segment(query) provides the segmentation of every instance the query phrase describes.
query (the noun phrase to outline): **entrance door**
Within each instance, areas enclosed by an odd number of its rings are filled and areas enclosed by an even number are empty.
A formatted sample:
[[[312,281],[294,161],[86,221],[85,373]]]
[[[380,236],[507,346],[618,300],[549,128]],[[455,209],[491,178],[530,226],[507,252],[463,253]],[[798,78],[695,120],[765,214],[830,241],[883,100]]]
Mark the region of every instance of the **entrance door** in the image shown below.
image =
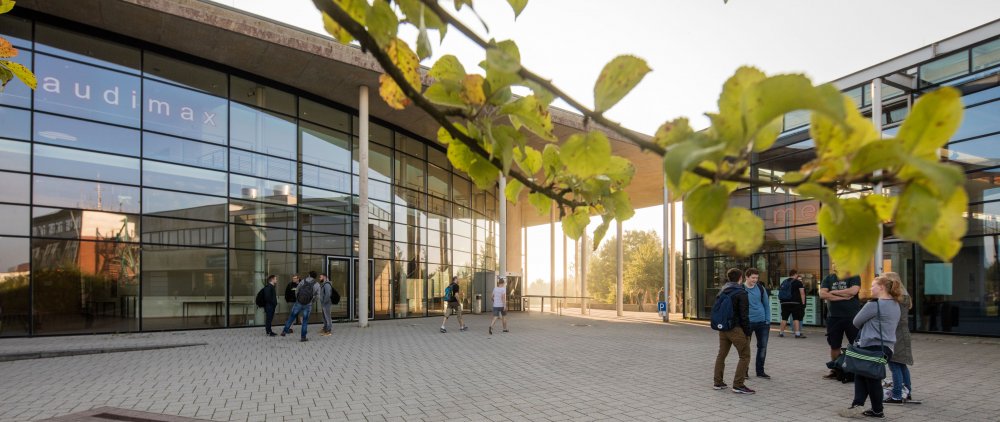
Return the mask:
[[[340,303],[332,306],[331,317],[335,319],[348,320],[358,320],[358,311],[360,307],[357,301],[359,271],[357,265],[359,260],[355,258],[328,256],[327,261],[327,273],[333,286],[341,296]],[[370,259],[368,275],[369,293],[369,319],[374,318],[374,273],[374,260]]]

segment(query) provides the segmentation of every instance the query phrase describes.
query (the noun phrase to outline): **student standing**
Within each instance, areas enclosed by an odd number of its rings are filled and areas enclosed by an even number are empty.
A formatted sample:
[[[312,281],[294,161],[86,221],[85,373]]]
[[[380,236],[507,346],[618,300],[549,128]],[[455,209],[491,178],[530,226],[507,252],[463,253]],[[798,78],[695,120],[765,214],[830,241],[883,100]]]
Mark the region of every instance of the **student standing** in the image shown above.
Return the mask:
[[[759,271],[755,268],[750,268],[745,271],[744,286],[747,293],[749,325],[751,338],[756,336],[756,352],[755,371],[758,378],[770,379],[771,378],[764,370],[769,335],[771,315],[769,298],[765,288],[759,284]]]
[[[745,386],[746,375],[748,370],[750,355],[749,339],[750,333],[748,314],[749,310],[746,290],[739,283],[743,273],[738,269],[732,268],[727,271],[727,281],[718,295],[730,295],[732,309],[725,311],[732,316],[730,321],[732,328],[728,330],[719,330],[719,348],[714,369],[714,383],[713,388],[717,390],[725,389],[727,385],[723,382],[725,362],[731,347],[735,347],[740,355],[733,381],[732,392],[740,394],[754,394],[755,391]],[[718,298],[716,303],[721,303]],[[715,310],[713,306],[713,314]]]
[[[801,280],[801,276],[795,269],[791,269],[787,278],[782,280],[780,289],[786,288],[785,284],[788,284],[787,288],[790,297],[781,298],[781,318],[779,332],[779,337],[784,337],[784,333],[789,317],[793,320],[792,327],[794,331],[795,338],[807,338],[801,332],[801,326],[804,315],[806,296],[804,285]]]
[[[489,328],[489,334],[493,335],[493,328],[494,324],[498,318],[501,319],[503,332],[509,332],[508,329],[506,320],[507,308],[507,291],[505,285],[505,281],[503,278],[499,278],[497,285],[492,292],[492,302],[493,316]]]
[[[269,275],[263,289],[264,307],[266,315],[265,324],[265,331],[268,336],[276,336],[272,329],[274,315],[278,301],[277,300],[276,292],[277,276],[273,275]]]
[[[320,293],[320,285],[315,281],[316,271],[310,271],[309,276],[300,283],[296,291],[295,300],[288,318],[282,330],[281,337],[292,332],[290,327],[297,317],[301,315],[302,320],[301,329],[301,341],[304,342],[308,341],[307,337],[308,321],[311,311],[313,302]]]
[[[853,344],[859,332],[852,322],[861,307],[857,296],[860,289],[861,280],[859,276],[854,276],[843,279],[838,278],[835,267],[831,267],[831,273],[822,281],[819,295],[821,299],[828,301],[827,334],[827,340],[830,347],[830,359],[835,361],[841,353],[843,337],[847,336],[848,344]],[[832,370],[830,374],[826,375],[825,379],[837,379],[837,372]]]
[[[286,286],[284,293],[284,297],[287,304],[289,308],[289,314],[291,314],[291,310],[294,306],[296,293],[300,280],[298,275],[293,275],[290,282]],[[300,315],[294,323],[298,324],[302,322]],[[289,333],[293,332],[289,327]]]
[[[896,328],[896,341],[892,356],[888,363],[892,376],[892,393],[891,398],[885,400],[885,404],[901,404],[912,401],[912,386],[909,367],[914,364],[911,348],[911,337],[909,329],[908,315],[912,305],[912,299],[898,274],[894,272],[889,272],[882,275],[892,280],[900,285],[902,293],[902,299],[899,304],[900,310],[900,318]],[[905,395],[903,390],[904,386],[906,390]]]
[[[321,336],[330,336],[332,333],[332,328],[331,309],[333,304],[332,301],[332,292],[333,288],[331,283],[325,274],[320,274],[319,277],[321,285],[320,302],[324,325],[323,329],[321,331]]]

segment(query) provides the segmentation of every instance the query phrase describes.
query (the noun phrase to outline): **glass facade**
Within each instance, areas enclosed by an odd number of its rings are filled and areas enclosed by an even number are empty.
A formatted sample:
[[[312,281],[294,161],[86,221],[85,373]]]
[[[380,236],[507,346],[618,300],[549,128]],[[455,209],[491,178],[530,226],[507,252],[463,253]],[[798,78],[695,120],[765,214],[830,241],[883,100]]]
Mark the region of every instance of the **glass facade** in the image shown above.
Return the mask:
[[[891,227],[887,227],[882,262],[884,271],[894,271],[900,274],[915,301],[910,320],[912,330],[995,336],[1000,335],[1000,266],[996,260],[1000,245],[1000,181],[1000,90],[995,75],[1000,72],[1000,39],[993,38],[897,73],[916,76],[916,88],[910,93],[883,83],[883,131],[886,137],[893,135],[912,104],[922,93],[941,85],[955,86],[963,92],[965,111],[961,127],[941,152],[941,160],[960,164],[966,171],[969,196],[968,231],[961,250],[951,263],[943,263],[913,243],[900,241],[892,236]],[[762,250],[746,259],[719,255],[705,249],[701,237],[686,227],[684,282],[685,317],[709,319],[711,307],[728,268],[758,267],[763,284],[776,292],[781,279],[793,268],[802,274],[808,297],[805,324],[824,324],[824,307],[818,297],[819,283],[829,272],[830,261],[816,224],[820,203],[801,198],[786,190],[753,183],[733,195],[732,204],[749,208],[765,221],[765,238]],[[785,132],[774,147],[755,156],[752,165],[752,180],[758,182],[771,180],[815,158],[814,143],[808,138],[808,113],[794,113],[785,117]],[[871,115],[871,88],[868,84],[845,90],[865,115]],[[872,186],[858,186],[843,195],[866,195],[872,192]],[[875,271],[871,266],[863,276],[863,298]],[[896,194],[889,185],[886,191]]]
[[[268,274],[279,276],[279,322],[289,311],[282,294],[291,274],[328,273],[344,299],[334,310],[335,318],[357,318],[358,220],[358,120],[348,108],[177,57],[4,14],[0,32],[22,51],[15,60],[32,68],[40,80],[35,91],[13,82],[0,97],[0,209],[5,217],[0,226],[0,336],[125,332],[262,325],[264,315],[252,302]],[[464,175],[455,173],[437,145],[375,122],[370,127],[369,289],[374,319],[440,315],[442,283],[457,275],[465,289],[477,278],[491,279],[496,267],[496,192],[477,191]]]

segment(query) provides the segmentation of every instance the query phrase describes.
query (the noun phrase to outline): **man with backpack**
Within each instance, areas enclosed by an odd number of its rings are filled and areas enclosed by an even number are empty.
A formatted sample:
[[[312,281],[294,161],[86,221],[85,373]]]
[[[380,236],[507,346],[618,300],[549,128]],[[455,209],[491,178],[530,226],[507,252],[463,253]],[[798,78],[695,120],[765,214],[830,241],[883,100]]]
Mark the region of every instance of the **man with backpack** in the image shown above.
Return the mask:
[[[308,341],[307,334],[309,316],[311,312],[312,304],[316,297],[320,295],[320,285],[315,281],[316,271],[310,271],[309,276],[298,285],[295,296],[295,300],[286,323],[283,328],[281,335],[282,336],[292,332],[290,328],[297,316],[301,315],[302,320],[301,329],[301,341],[304,342]]]
[[[273,337],[276,336],[272,329],[273,320],[277,303],[277,299],[275,286],[277,282],[277,277],[274,275],[269,275],[263,288],[258,293],[256,299],[256,306],[264,308],[266,316],[265,323],[265,329],[266,335]]]
[[[716,301],[712,309],[711,319],[712,329],[719,331],[720,344],[714,368],[714,389],[719,390],[727,387],[723,380],[726,358],[732,346],[736,346],[739,356],[739,360],[734,377],[732,391],[739,394],[754,394],[755,391],[745,386],[746,375],[749,367],[750,355],[749,338],[750,334],[749,319],[749,306],[747,292],[739,283],[742,277],[742,273],[739,269],[731,268],[726,273],[728,281],[717,296]]]
[[[463,323],[462,315],[460,289],[457,283],[458,276],[454,276],[451,281],[451,282],[445,289],[443,300],[445,304],[444,317],[440,331],[442,334],[447,332],[445,325],[451,312],[453,311],[457,313],[458,322],[460,326],[460,331],[465,331],[469,328]]]
[[[771,378],[764,370],[769,334],[771,317],[770,310],[770,302],[765,288],[759,282],[759,271],[755,268],[750,268],[745,271],[744,286],[747,293],[749,326],[751,333],[751,337],[756,336],[756,352],[755,371],[757,377],[767,379]]]
[[[322,312],[324,326],[321,332],[321,336],[330,336],[332,333],[332,327],[331,310],[333,303],[333,288],[331,283],[325,274],[320,274],[319,276],[321,288],[320,299],[320,304]]]
[[[804,315],[806,293],[800,276],[794,268],[789,271],[789,276],[783,279],[779,287],[779,300],[781,308],[781,319],[779,331],[779,337],[784,337],[784,332],[787,325],[787,320],[791,317],[793,321],[794,338],[800,339],[807,337],[801,333],[801,326]]]

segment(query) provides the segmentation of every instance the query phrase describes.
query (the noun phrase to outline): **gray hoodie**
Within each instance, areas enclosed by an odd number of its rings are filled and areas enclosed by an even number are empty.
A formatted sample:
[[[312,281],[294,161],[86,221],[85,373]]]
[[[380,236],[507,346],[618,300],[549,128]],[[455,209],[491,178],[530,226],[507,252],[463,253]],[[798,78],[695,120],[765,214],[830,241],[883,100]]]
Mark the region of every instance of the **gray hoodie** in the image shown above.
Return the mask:
[[[858,337],[858,342],[861,347],[878,346],[882,344],[893,351],[896,340],[896,329],[900,316],[900,307],[894,299],[880,299],[866,303],[854,318],[853,324],[860,329]]]

